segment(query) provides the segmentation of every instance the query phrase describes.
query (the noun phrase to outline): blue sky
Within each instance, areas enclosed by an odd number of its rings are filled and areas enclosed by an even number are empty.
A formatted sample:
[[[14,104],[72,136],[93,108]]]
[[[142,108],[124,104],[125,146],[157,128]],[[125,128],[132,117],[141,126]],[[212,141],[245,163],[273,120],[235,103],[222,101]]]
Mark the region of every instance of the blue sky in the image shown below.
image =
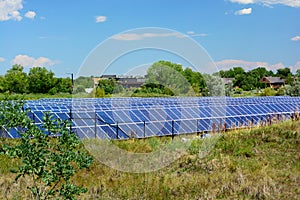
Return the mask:
[[[234,66],[241,66],[248,70],[260,65],[272,70],[284,67],[290,67],[292,71],[300,68],[300,0],[165,0],[153,0],[149,1],[143,0],[75,0],[0,0],[0,74],[4,74],[15,63],[22,64],[27,72],[32,66],[44,66],[51,70],[58,76],[69,76],[65,73],[77,73],[93,49],[108,39],[122,41],[118,44],[129,43],[135,43],[142,40],[147,40],[171,37],[181,40],[176,35],[150,32],[123,34],[128,30],[146,27],[158,27],[175,31],[185,35],[201,45],[215,63],[219,69],[227,69]],[[175,56],[165,52],[149,49],[127,57],[129,58],[119,59],[108,73],[124,74],[137,66],[145,65],[163,59],[188,65],[179,55]],[[99,57],[107,55],[100,54]]]

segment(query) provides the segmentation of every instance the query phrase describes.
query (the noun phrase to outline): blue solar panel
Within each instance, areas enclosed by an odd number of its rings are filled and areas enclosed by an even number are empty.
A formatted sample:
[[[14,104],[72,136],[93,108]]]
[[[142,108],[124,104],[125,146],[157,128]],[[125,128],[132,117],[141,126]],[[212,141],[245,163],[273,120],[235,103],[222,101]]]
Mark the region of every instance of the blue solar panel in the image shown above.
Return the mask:
[[[159,135],[179,134],[206,131],[212,131],[215,125],[219,130],[225,123],[227,128],[234,128],[240,126],[244,126],[257,125],[270,118],[277,115],[285,119],[289,119],[292,113],[297,112],[300,105],[300,97],[295,97],[282,96],[280,97],[255,97],[247,98],[213,97],[207,97],[197,98],[193,97],[181,98],[96,98],[74,99],[44,99],[27,101],[24,107],[31,110],[29,116],[35,124],[40,125],[45,111],[53,113],[55,118],[72,121],[72,130],[76,131],[80,138],[88,138],[93,137],[105,139],[124,139],[132,137],[147,137]],[[6,132],[7,137],[18,137],[18,128],[14,128]]]

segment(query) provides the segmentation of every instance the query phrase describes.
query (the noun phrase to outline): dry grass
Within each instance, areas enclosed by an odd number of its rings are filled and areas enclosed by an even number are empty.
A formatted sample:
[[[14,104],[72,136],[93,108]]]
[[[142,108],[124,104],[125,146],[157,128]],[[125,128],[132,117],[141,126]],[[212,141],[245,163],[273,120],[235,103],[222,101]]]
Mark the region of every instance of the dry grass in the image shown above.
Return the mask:
[[[205,158],[199,158],[198,152],[203,142],[202,140],[194,140],[190,146],[186,154],[167,167],[151,173],[129,173],[116,171],[96,161],[90,169],[82,171],[74,177],[74,181],[90,190],[79,199],[300,199],[300,191],[299,187],[300,179],[300,122],[284,122],[284,123],[262,128],[225,133],[217,142],[214,149]],[[0,186],[0,198],[17,199],[31,198],[26,190],[26,180],[22,179],[20,183],[13,183],[13,175],[6,168],[10,166],[16,166],[17,162],[9,160],[1,155],[0,170],[1,175]],[[134,152],[151,152],[171,142],[170,138],[152,138],[145,140],[137,140],[119,141],[113,143],[123,149]]]

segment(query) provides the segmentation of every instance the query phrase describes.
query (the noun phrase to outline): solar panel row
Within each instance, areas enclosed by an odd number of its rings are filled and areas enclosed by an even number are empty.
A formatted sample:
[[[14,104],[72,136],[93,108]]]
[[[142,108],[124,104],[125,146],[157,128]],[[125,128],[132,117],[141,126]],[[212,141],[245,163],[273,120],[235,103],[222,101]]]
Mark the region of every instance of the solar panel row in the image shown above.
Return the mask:
[[[231,128],[243,126],[253,126],[266,121],[270,118],[276,116],[277,118],[284,119],[290,118],[291,114],[297,112],[300,104],[300,97],[295,97],[283,96],[279,97],[232,98],[228,97],[208,97],[196,98],[192,97],[182,98],[109,98],[63,99],[43,99],[35,101],[28,101],[24,107],[31,110],[30,118],[38,125],[40,125],[45,111],[49,111],[57,118],[72,121],[72,128],[80,138],[124,139],[133,137],[139,138],[164,135],[192,133],[206,131],[212,131],[216,129],[227,128]],[[7,131],[7,136],[13,138],[18,137],[18,127]]]

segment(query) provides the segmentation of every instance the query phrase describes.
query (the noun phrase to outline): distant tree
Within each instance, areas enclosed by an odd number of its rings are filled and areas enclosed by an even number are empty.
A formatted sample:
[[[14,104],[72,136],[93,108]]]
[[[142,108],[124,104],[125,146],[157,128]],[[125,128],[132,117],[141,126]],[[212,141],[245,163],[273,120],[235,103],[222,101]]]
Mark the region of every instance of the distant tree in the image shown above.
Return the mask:
[[[290,70],[290,68],[289,68],[285,67],[287,68],[278,69],[276,75],[277,76],[283,79],[286,79],[289,75],[293,75],[292,74]]]
[[[85,87],[81,85],[77,85],[75,91],[73,92],[78,93],[84,93],[85,91]]]
[[[247,77],[252,77],[251,80],[252,86],[250,87],[255,88],[265,88],[267,84],[259,82],[263,77],[268,76],[274,76],[274,73],[270,70],[269,72],[266,68],[262,67],[257,67],[259,68],[256,68],[252,70],[251,70],[247,73]]]
[[[294,83],[294,78],[292,74],[289,74],[285,79],[285,83],[289,85],[293,85]]]
[[[122,92],[123,88],[121,85],[117,84],[116,80],[114,79],[102,79],[104,80],[99,80],[98,86],[96,87],[103,89],[103,91],[104,91],[106,95],[116,93]]]
[[[56,88],[52,90],[56,90],[57,93],[70,93],[71,95],[72,91],[72,81],[69,77],[67,78],[55,78],[54,81],[54,87],[52,88]]]
[[[207,74],[204,74],[204,79],[206,83],[207,89],[209,91],[204,91],[205,94],[206,92],[205,97],[206,95],[211,96],[225,96],[225,87],[221,79],[221,77]]]
[[[57,94],[58,92],[57,88],[55,87],[51,88],[48,92],[48,94],[53,95]]]
[[[226,71],[222,70],[219,72],[219,76],[223,78],[234,78],[238,75],[244,74],[245,71],[244,70],[242,67],[234,67],[234,68],[227,70]]]
[[[300,82],[297,82],[292,88],[292,96],[300,96]]]
[[[23,66],[16,64],[17,65],[13,65],[11,69],[7,70],[6,74],[5,75],[5,81],[7,86],[7,90],[10,92],[15,93],[25,93],[27,92],[28,84],[28,79],[27,74],[22,70],[24,69]]]
[[[168,88],[164,86],[159,84],[149,83],[148,84],[144,84],[141,88],[142,89],[138,89],[134,91],[137,92],[146,93],[150,94],[151,93],[158,94],[164,94],[170,96],[174,96],[174,93]]]
[[[6,91],[7,90],[6,81],[5,83],[5,78],[2,76],[0,76],[0,91],[1,93]]]
[[[249,70],[249,73],[254,75],[260,79],[264,77],[265,76],[274,76],[273,70],[272,72],[271,70],[269,71],[264,67],[258,67],[254,69],[253,68],[250,72]]]
[[[285,95],[286,91],[284,90],[287,90],[283,87],[279,87],[281,88],[278,88],[276,92],[276,96],[281,96]]]
[[[287,95],[294,96],[300,96],[300,79],[296,78],[292,85],[286,85],[284,86],[285,92]],[[297,77],[297,74],[296,75]]]
[[[243,90],[242,88],[236,88],[235,90],[234,88],[234,93],[237,94],[242,94]]]
[[[184,72],[183,71],[182,65],[180,64],[173,63],[169,61],[164,61],[162,60],[155,63],[159,63],[160,65],[164,65],[169,67],[180,73]]]
[[[176,96],[178,95],[182,95],[188,92],[191,85],[188,81],[184,76],[183,74],[183,70],[181,65],[172,63],[167,61],[158,61],[150,66],[147,71],[147,75],[146,82],[148,84],[152,84],[161,85],[171,90]]]
[[[295,76],[299,79],[300,79],[300,69],[297,69]]]
[[[274,76],[274,74],[272,71],[268,71],[267,69],[263,67],[259,67],[254,69],[247,72],[245,72],[243,68],[239,67],[234,67],[234,68],[227,70],[221,70],[219,73],[221,77],[229,78],[233,78],[235,79],[233,83],[235,87],[243,88],[243,90],[252,90],[255,88],[265,88],[265,84],[258,81],[263,77],[266,76]]]
[[[85,88],[93,88],[94,86],[94,82],[92,78],[93,77],[85,77],[81,76],[77,78],[76,78],[74,82],[76,86],[77,85],[80,85],[84,87]]]
[[[233,70],[234,77],[235,76],[239,74],[244,74],[245,72],[243,68],[241,67],[234,67]]]
[[[48,71],[45,67],[34,67],[30,69],[28,76],[28,83],[29,87],[28,88],[30,93],[48,93],[50,89],[54,87],[55,82],[54,78],[54,74],[52,71]]]
[[[190,68],[186,68],[183,72],[184,77],[186,78],[191,85],[194,93],[199,94],[202,92],[203,88],[205,88],[206,84],[204,79],[201,73],[199,72],[195,72]]]
[[[106,96],[105,93],[104,89],[99,87],[96,87],[96,89],[95,87],[89,95],[90,97],[95,98],[101,98]]]
[[[263,96],[275,96],[276,95],[276,91],[273,89],[269,87],[268,87],[264,89],[260,95]]]

